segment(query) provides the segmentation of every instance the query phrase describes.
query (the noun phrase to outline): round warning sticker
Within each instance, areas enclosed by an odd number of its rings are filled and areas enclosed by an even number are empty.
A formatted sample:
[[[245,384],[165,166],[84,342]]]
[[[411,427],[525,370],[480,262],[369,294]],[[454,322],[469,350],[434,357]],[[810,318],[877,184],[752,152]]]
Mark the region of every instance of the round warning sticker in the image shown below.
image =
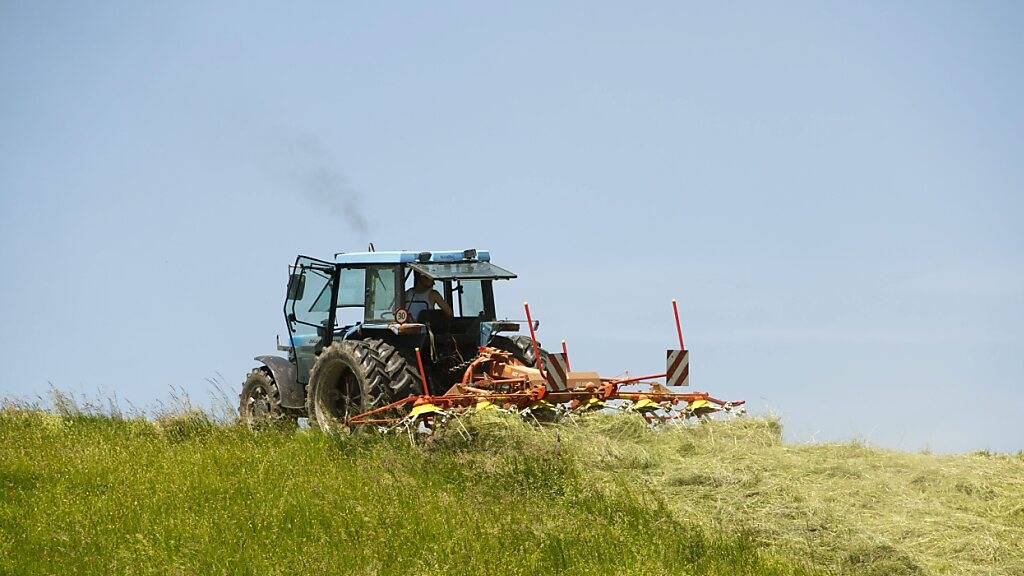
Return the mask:
[[[402,324],[408,321],[409,317],[408,311],[404,309],[400,309],[395,312],[395,319],[398,323]]]

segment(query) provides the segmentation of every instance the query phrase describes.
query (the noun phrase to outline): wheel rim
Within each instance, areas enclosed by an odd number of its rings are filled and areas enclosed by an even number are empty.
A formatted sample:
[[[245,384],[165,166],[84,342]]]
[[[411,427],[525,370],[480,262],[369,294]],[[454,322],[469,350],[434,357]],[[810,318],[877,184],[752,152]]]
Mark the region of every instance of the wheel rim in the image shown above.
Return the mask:
[[[341,362],[336,362],[331,365],[318,376],[316,405],[318,421],[341,423],[357,412],[360,394],[358,379],[350,367]]]
[[[246,405],[249,419],[255,421],[271,419],[272,411],[272,407],[268,392],[261,386],[257,386],[250,393],[246,399]]]

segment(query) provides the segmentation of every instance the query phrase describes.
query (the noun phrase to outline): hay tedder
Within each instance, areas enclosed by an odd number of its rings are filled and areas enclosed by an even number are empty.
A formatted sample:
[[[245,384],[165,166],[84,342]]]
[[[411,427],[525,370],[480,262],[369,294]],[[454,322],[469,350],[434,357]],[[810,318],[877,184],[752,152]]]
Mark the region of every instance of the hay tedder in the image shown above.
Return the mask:
[[[524,303],[524,320],[497,319],[493,291],[495,281],[516,278],[515,274],[491,264],[488,251],[378,252],[336,253],[334,263],[300,256],[291,267],[284,309],[289,336],[288,344],[277,346],[289,356],[258,356],[262,365],[251,372],[241,388],[239,413],[246,424],[292,422],[306,416],[311,424],[327,428],[355,427],[400,428],[428,431],[452,416],[470,411],[505,410],[542,422],[596,409],[621,410],[640,414],[652,425],[705,417],[716,412],[743,412],[744,401],[723,401],[703,392],[677,391],[689,384],[689,353],[684,344],[676,301],[672,302],[678,348],[666,351],[664,372],[636,377],[603,377],[595,372],[572,371],[565,340],[559,353],[543,350],[535,335],[540,323],[534,320],[528,303]],[[525,322],[529,335],[515,334]]]

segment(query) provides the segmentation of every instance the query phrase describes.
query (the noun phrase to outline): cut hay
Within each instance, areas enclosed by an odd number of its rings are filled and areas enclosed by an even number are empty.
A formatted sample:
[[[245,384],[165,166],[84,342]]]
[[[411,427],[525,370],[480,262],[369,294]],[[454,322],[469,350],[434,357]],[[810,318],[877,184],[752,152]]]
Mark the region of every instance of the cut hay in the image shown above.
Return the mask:
[[[581,451],[581,459],[603,473],[630,474],[662,493],[679,516],[716,529],[749,531],[772,547],[842,573],[873,574],[959,574],[1024,575],[1024,456],[983,453],[955,455],[911,454],[869,447],[858,443],[787,445],[782,442],[779,421],[766,418],[728,420],[652,431],[599,414],[581,426],[565,426],[566,443]]]

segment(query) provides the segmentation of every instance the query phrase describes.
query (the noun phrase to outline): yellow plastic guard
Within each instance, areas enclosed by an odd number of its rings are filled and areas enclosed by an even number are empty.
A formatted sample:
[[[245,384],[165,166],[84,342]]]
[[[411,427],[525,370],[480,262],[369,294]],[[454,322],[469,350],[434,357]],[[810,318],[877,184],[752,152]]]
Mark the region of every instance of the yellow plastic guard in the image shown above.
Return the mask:
[[[647,398],[644,398],[639,400],[634,404],[633,408],[638,411],[651,411],[656,410],[660,408],[659,404]]]
[[[481,400],[474,406],[477,411],[495,410],[499,409],[494,404],[486,400]]]
[[[425,403],[414,407],[410,413],[410,418],[417,418],[423,415],[433,413],[438,413],[442,411],[435,405],[429,403]]]
[[[709,401],[705,400],[696,400],[689,403],[687,407],[689,410],[694,411],[701,409],[717,409]]]
[[[602,408],[606,405],[602,401],[597,398],[591,397],[587,401],[580,404],[576,409],[581,411],[585,410],[598,409]]]

